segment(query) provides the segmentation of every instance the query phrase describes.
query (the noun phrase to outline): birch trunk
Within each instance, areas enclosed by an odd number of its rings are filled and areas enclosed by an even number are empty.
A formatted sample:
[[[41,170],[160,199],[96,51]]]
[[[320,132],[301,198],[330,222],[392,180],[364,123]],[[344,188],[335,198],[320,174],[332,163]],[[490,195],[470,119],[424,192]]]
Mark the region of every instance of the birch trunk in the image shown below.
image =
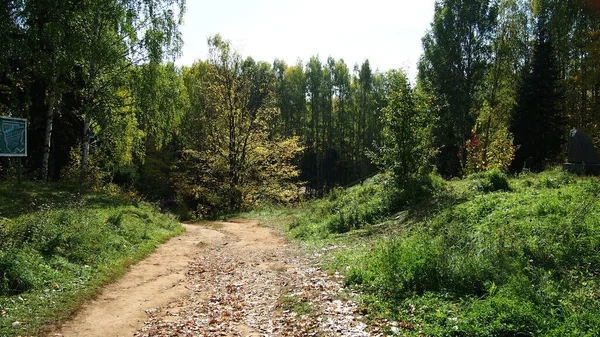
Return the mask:
[[[51,147],[51,140],[53,125],[53,119],[56,100],[56,95],[55,86],[57,79],[56,75],[54,75],[51,80],[51,83],[49,87],[47,106],[46,121],[44,137],[42,159],[42,164],[41,168],[40,177],[42,181],[47,181],[48,177],[49,163],[49,159]]]
[[[83,131],[83,137],[81,157],[81,179],[84,180],[87,175],[89,159],[90,139],[90,132],[91,117],[87,116],[84,118]]]

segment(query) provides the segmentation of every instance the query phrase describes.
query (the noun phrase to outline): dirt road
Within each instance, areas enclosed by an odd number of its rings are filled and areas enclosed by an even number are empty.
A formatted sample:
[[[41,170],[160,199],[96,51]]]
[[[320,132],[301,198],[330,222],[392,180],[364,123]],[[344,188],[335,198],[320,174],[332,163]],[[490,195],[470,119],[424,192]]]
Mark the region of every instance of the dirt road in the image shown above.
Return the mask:
[[[136,336],[376,336],[381,334],[378,328],[369,328],[362,320],[358,306],[342,297],[341,276],[324,273],[297,247],[290,244],[267,228],[259,226],[256,221],[233,220],[229,222],[217,222],[200,225],[185,225],[187,232],[161,245],[155,252],[139,263],[131,267],[128,273],[118,281],[106,287],[96,299],[86,304],[71,321],[51,332],[49,336],[85,337]]]

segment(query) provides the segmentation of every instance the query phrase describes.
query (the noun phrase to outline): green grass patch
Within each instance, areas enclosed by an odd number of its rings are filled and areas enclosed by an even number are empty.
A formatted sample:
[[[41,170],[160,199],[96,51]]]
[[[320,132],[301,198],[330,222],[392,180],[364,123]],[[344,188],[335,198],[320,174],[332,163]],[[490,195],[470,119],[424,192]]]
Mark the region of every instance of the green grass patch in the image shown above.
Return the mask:
[[[242,218],[259,220],[260,225],[272,228],[284,233],[288,233],[289,226],[299,217],[304,214],[307,210],[299,205],[291,205],[286,207],[281,205],[270,205],[242,213],[232,215],[228,218]]]
[[[290,226],[290,232],[294,237],[304,239],[316,238],[322,239],[334,234],[339,234],[368,228],[387,219],[394,213],[419,204],[424,200],[432,196],[442,183],[441,179],[435,176],[429,176],[407,180],[400,183],[395,181],[389,174],[379,174],[358,185],[345,189],[335,189],[325,198],[312,201],[304,206],[309,210],[300,215]]]
[[[279,298],[278,303],[278,307],[283,310],[287,310],[295,313],[299,315],[305,315],[310,314],[314,312],[314,308],[304,299],[299,296],[295,295],[284,295]]]
[[[370,315],[402,322],[402,335],[457,336],[595,336],[600,329],[600,185],[599,179],[579,177],[559,171],[550,171],[539,174],[524,174],[511,179],[498,170],[444,183],[434,180],[420,190],[426,192],[426,197],[417,197],[418,202],[408,203],[396,186],[385,185],[386,181],[381,177],[311,204],[309,210],[295,222],[290,231],[297,237],[320,244],[314,247],[334,246],[324,258],[326,267],[344,272],[346,284],[361,290]],[[341,218],[352,218],[345,234],[336,234]]]
[[[58,186],[41,184],[20,186],[4,184],[0,190],[0,336],[36,334],[47,324],[68,317],[82,301],[95,295],[99,287],[123,274],[128,266],[154,250],[158,244],[183,231],[177,220],[169,215],[160,214],[157,206],[142,201],[130,194],[121,193],[116,189],[85,193],[62,189]]]

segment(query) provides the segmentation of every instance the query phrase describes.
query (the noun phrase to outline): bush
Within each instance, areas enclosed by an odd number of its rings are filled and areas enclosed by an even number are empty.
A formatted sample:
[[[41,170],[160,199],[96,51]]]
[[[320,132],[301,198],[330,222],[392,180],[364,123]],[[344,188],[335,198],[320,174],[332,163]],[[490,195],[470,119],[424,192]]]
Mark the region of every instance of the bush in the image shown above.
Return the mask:
[[[473,189],[484,192],[507,191],[511,190],[506,174],[498,169],[493,169],[483,173],[478,173],[470,175],[465,179],[473,181]]]
[[[112,181],[116,184],[120,186],[130,187],[137,186],[137,182],[140,178],[140,174],[139,174],[136,166],[132,164],[127,165],[119,165],[114,169]]]
[[[438,250],[439,246],[434,238],[425,235],[423,236],[412,236],[402,240],[385,240],[374,249],[373,255],[375,256],[370,267],[372,274],[377,275],[373,281],[378,286],[378,292],[397,299],[417,295],[421,295],[426,291],[439,289],[443,267],[439,265],[440,256],[444,253]]]
[[[457,334],[468,336],[479,336],[483,337],[492,336],[535,336],[542,326],[546,323],[539,317],[539,308],[535,303],[517,298],[500,295],[494,295],[481,300],[473,300],[466,306],[464,311],[455,322],[457,329]]]
[[[321,200],[316,200],[309,205],[311,211],[294,223],[291,227],[296,237],[321,236],[330,233],[342,233],[361,228],[368,224],[372,224],[381,219],[391,212],[393,206],[394,194],[396,190],[389,176],[382,174],[369,179],[363,183],[352,187],[346,190],[336,189],[330,192],[328,196]]]

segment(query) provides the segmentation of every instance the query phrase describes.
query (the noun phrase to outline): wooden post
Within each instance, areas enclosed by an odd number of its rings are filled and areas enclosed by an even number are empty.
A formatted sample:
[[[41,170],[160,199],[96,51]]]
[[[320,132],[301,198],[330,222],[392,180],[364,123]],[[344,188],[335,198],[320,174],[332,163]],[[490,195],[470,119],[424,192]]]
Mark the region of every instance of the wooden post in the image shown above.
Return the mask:
[[[18,157],[18,185],[21,185],[22,181],[22,158],[20,157]]]

